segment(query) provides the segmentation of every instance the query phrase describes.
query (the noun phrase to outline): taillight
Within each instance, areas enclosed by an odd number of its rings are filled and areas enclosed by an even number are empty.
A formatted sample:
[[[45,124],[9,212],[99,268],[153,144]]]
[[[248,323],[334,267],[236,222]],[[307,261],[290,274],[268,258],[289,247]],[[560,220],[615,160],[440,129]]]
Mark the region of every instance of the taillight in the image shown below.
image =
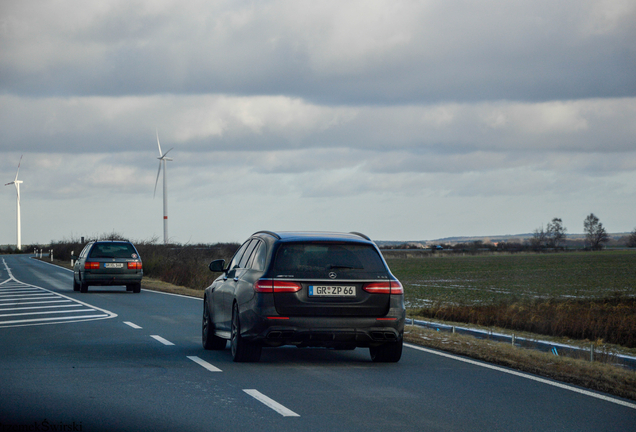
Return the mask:
[[[142,263],[140,262],[129,262],[127,263],[128,269],[138,270],[141,270],[142,268]]]
[[[100,262],[92,262],[89,261],[85,262],[85,269],[89,269],[90,270],[95,269],[99,269],[100,267]]]
[[[365,284],[363,287],[364,290],[370,293],[379,294],[390,294],[391,287],[390,282],[376,282]]]
[[[273,290],[275,293],[278,292],[282,293],[283,292],[296,292],[301,290],[302,286],[298,283],[294,282],[282,281],[274,281],[273,284]]]
[[[256,292],[267,293],[271,293],[273,292],[272,285],[272,281],[270,280],[257,280],[254,284],[253,288]]]
[[[400,282],[396,280],[393,280],[390,282],[391,286],[391,294],[403,294],[404,292],[403,287]]]
[[[303,288],[299,283],[286,281],[261,280],[257,280],[254,284],[254,289],[256,292],[271,293],[291,293],[299,291]]]
[[[399,281],[395,280],[380,282],[374,282],[366,284],[363,287],[364,290],[370,293],[379,294],[403,294],[403,288]]]

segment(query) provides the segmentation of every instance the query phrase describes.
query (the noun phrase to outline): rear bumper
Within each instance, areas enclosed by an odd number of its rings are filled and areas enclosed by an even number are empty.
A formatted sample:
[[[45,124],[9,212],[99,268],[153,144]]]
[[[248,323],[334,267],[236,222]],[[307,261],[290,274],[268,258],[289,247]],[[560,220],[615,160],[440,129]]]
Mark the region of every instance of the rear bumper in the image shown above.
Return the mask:
[[[322,347],[371,347],[401,340],[403,335],[405,314],[404,310],[390,310],[388,314],[381,318],[369,317],[302,317],[256,316],[250,310],[241,314],[241,320],[243,328],[242,335],[246,339],[261,343],[266,346],[277,346],[288,345]]]
[[[104,286],[133,284],[141,282],[144,273],[140,273],[128,274],[100,274],[84,273],[82,280],[88,285]]]

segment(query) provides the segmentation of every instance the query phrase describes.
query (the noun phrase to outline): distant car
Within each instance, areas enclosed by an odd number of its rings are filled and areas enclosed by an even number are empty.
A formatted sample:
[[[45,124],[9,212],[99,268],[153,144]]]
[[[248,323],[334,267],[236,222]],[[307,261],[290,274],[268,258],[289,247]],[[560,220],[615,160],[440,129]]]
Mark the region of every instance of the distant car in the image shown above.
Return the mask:
[[[74,291],[87,292],[89,286],[102,286],[125,285],[128,291],[139,293],[141,289],[141,281],[143,276],[142,261],[137,250],[131,242],[125,241],[95,241],[87,244],[81,252],[79,256],[75,256],[73,287]]]
[[[203,348],[210,350],[222,350],[229,339],[233,361],[259,361],[263,347],[276,347],[287,345],[341,349],[369,348],[372,361],[378,362],[397,362],[401,358],[405,317],[403,287],[391,273],[376,245],[366,236],[356,233],[269,232],[263,231],[254,234],[238,249],[228,265],[222,260],[211,261],[210,271],[223,273],[205,290],[203,306],[202,337]]]

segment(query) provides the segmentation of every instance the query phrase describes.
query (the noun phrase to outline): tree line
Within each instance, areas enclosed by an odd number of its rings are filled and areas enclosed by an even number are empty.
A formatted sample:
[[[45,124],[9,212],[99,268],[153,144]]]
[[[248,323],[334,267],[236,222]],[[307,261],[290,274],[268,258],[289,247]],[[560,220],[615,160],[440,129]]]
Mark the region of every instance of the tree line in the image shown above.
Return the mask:
[[[567,229],[563,225],[562,219],[558,218],[554,218],[547,225],[544,230],[543,226],[534,230],[533,235],[530,241],[532,246],[536,248],[544,247],[553,248],[560,248],[566,238]],[[609,235],[597,216],[591,213],[585,219],[583,224],[586,244],[587,247],[593,250],[601,250],[610,239]],[[636,228],[628,235],[627,247],[636,247]]]

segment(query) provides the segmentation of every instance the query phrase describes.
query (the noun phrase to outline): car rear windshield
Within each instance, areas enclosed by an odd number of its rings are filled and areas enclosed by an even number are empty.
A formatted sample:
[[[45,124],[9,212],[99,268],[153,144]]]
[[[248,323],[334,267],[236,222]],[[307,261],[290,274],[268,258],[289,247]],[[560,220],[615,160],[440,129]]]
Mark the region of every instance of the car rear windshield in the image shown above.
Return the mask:
[[[387,277],[388,273],[383,261],[375,248],[371,245],[351,243],[317,242],[305,243],[284,243],[278,249],[273,267],[274,277],[316,278],[320,279],[329,278],[329,273],[335,273],[338,279],[346,278],[357,279]]]
[[[133,246],[129,243],[98,243],[93,246],[89,256],[91,258],[131,258],[135,259],[138,258],[137,253]]]

